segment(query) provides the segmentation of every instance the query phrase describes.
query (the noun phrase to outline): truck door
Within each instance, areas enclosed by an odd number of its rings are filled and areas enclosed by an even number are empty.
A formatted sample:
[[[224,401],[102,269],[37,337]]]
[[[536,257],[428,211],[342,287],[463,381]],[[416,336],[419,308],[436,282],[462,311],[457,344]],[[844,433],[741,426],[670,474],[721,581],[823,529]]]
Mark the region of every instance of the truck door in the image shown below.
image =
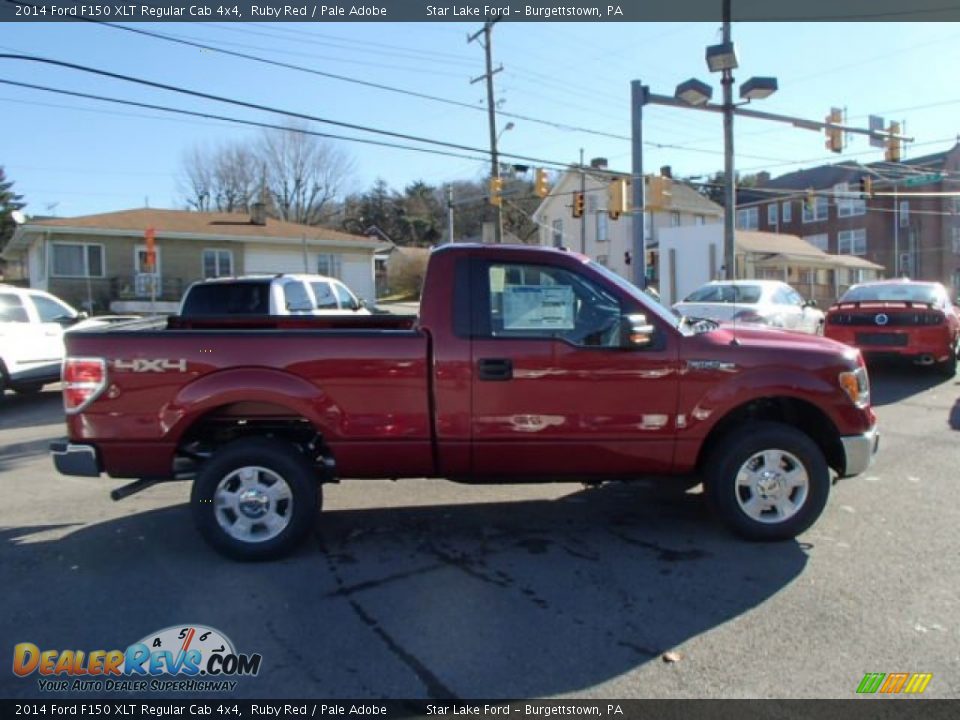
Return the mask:
[[[543,264],[485,261],[474,265],[472,368],[472,464],[474,476],[537,476],[583,478],[592,476],[635,475],[671,469],[677,408],[677,341],[675,335],[658,330],[655,346],[643,349],[624,347],[621,342],[622,306],[617,297],[593,278],[565,268]]]

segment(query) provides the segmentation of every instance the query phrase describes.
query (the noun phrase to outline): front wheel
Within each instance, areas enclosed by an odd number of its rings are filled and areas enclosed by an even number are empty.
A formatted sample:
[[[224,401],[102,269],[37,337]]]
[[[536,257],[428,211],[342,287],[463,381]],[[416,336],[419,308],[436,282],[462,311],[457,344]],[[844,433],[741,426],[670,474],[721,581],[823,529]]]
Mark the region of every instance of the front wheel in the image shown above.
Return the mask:
[[[794,427],[774,422],[756,422],[747,424],[722,439],[707,461],[705,483],[708,497],[723,523],[736,533],[750,540],[782,540],[792,538],[809,528],[820,516],[828,499],[830,485],[829,470],[822,451],[809,437]]]
[[[224,555],[239,560],[263,560],[279,558],[293,551],[309,531],[319,505],[319,489],[315,468],[295,445],[268,438],[245,438],[224,446],[205,464],[195,480],[191,496],[191,504],[196,526],[207,542]]]

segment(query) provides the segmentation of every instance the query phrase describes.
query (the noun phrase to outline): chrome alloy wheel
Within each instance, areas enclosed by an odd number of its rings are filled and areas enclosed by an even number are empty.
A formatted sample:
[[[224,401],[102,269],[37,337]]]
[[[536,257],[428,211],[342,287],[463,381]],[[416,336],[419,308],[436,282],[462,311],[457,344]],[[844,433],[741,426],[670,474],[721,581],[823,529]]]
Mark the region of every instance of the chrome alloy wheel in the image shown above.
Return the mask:
[[[290,524],[293,507],[293,495],[290,487],[284,478],[273,470],[258,466],[245,466],[232,471],[220,481],[214,493],[214,511],[218,524],[232,538],[247,543],[264,542],[277,536]]]
[[[779,449],[768,449],[753,455],[740,467],[736,479],[736,496],[741,509],[752,519],[762,523],[773,524],[786,521],[800,511],[807,499],[809,492],[809,479],[806,469],[797,457],[790,453]]]

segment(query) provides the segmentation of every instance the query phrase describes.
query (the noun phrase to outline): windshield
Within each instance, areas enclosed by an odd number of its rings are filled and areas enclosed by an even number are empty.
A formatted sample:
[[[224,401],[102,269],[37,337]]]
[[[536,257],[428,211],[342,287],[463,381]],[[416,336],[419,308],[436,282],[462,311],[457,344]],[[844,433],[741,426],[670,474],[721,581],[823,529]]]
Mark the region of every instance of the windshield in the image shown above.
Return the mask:
[[[841,299],[841,302],[917,302],[938,305],[946,302],[946,291],[938,284],[903,283],[905,284],[883,284],[856,286],[847,291]]]
[[[680,315],[670,308],[664,305],[651,294],[643,291],[635,285],[606,267],[591,260],[588,265],[636,299],[640,300],[644,306],[651,310],[662,320],[675,328],[680,328]]]
[[[689,295],[683,302],[755,304],[759,302],[762,294],[762,287],[755,285],[712,284],[700,288]]]

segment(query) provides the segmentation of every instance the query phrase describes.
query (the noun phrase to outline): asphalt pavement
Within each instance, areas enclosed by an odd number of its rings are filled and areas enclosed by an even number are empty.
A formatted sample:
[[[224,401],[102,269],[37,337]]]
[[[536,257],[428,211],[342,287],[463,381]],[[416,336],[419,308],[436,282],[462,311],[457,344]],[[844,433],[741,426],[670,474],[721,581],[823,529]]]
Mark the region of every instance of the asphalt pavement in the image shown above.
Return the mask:
[[[879,368],[871,373],[882,434],[880,457],[868,474],[836,484],[822,519],[797,541],[756,545],[733,538],[709,516],[699,492],[670,497],[639,486],[613,484],[590,490],[576,484],[474,487],[433,480],[349,481],[325,488],[325,507],[311,541],[292,557],[274,563],[240,564],[223,559],[208,548],[190,523],[187,483],[160,485],[116,504],[107,495],[121,480],[58,477],[46,453],[48,440],[65,434],[59,395],[54,387],[31,399],[6,395],[0,402],[0,576],[5,608],[0,620],[0,652],[11,653],[14,643],[31,642],[43,649],[120,649],[164,627],[200,623],[223,631],[241,652],[263,654],[261,672],[237,685],[238,697],[386,698],[598,698],[695,697],[850,698],[866,672],[933,672],[925,697],[960,696],[960,506],[957,489],[960,384],[917,369]],[[0,697],[41,697],[36,679],[0,671]]]

